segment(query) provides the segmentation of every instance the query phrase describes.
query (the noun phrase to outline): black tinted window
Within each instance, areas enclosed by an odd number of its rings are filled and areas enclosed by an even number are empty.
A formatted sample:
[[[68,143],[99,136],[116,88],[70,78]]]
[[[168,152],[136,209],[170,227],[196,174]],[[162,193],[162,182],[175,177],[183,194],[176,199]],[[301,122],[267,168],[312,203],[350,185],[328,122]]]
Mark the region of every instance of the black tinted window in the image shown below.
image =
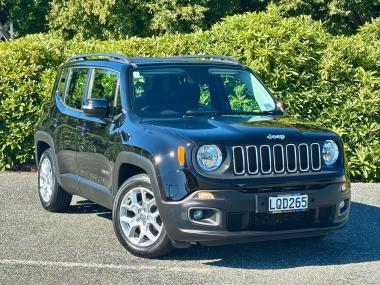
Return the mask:
[[[254,74],[245,69],[218,68],[198,65],[200,66],[185,66],[150,68],[146,68],[134,71],[132,80],[133,88],[132,106],[136,113],[143,116],[173,116],[215,114],[215,113],[224,115],[245,114],[267,112],[271,112],[275,110],[275,102],[270,94]]]
[[[84,92],[88,70],[89,69],[81,69],[77,68],[79,69],[72,69],[70,77],[70,81],[68,90],[67,94],[65,98],[65,103],[69,106],[76,109],[81,109],[82,97]]]
[[[65,89],[65,84],[68,78],[68,75],[69,73],[67,69],[63,69],[65,70],[62,70],[59,81],[57,86],[57,90],[56,91],[58,96],[62,98],[63,98],[64,93]]]
[[[111,106],[114,101],[118,80],[118,73],[114,71],[110,70],[100,69],[94,69],[93,80],[91,84],[89,94],[89,98],[100,98],[109,100]]]

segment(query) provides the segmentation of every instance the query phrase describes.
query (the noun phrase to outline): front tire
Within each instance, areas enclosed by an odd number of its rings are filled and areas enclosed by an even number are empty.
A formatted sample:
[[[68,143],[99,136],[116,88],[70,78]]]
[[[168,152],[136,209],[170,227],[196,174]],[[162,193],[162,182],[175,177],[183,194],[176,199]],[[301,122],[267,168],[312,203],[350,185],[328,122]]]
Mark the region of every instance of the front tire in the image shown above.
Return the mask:
[[[141,257],[150,258],[159,257],[168,254],[173,248],[170,238],[168,236],[158,210],[155,196],[151,186],[149,176],[145,174],[141,174],[129,178],[120,188],[115,198],[112,216],[113,224],[116,235],[122,245],[132,254]]]
[[[62,211],[68,208],[72,199],[72,195],[69,194],[61,187],[59,185],[56,178],[57,174],[57,170],[53,156],[53,151],[49,148],[43,152],[40,159],[38,171],[38,192],[41,203],[43,208],[51,212],[57,212]]]

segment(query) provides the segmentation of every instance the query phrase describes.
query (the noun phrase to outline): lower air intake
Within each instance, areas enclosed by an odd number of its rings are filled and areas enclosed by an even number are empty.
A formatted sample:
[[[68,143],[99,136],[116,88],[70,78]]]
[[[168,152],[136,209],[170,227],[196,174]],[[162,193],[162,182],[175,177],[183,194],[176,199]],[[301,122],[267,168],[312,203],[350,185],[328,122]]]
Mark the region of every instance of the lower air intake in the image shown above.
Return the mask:
[[[314,225],[316,221],[316,209],[310,209],[312,210],[297,212],[292,212],[276,214],[265,213],[245,212],[233,212],[228,214],[227,230],[232,231],[277,231],[284,230],[299,229],[309,227]]]

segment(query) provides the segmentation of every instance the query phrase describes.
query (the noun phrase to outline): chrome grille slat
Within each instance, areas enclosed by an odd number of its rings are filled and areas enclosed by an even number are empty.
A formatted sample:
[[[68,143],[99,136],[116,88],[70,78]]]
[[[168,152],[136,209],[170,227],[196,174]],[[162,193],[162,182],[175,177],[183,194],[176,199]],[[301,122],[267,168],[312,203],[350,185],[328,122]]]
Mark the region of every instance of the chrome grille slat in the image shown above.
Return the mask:
[[[272,175],[288,173],[293,174],[300,172],[304,173],[313,171],[316,172],[321,170],[322,164],[321,148],[319,143],[302,143],[298,144],[284,144],[236,146],[232,146],[232,156],[233,168],[235,175]]]

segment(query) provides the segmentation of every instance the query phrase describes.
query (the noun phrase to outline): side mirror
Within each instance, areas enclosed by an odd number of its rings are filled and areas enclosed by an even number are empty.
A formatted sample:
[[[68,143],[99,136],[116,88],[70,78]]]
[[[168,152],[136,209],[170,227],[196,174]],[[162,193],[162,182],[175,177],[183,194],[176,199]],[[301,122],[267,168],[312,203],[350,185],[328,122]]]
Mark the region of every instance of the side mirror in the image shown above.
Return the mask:
[[[107,117],[109,113],[109,103],[107,99],[86,99],[82,108],[83,112],[88,115],[96,117],[103,118]]]
[[[284,103],[281,99],[277,99],[276,102],[276,108],[278,111],[285,112],[285,107]]]

